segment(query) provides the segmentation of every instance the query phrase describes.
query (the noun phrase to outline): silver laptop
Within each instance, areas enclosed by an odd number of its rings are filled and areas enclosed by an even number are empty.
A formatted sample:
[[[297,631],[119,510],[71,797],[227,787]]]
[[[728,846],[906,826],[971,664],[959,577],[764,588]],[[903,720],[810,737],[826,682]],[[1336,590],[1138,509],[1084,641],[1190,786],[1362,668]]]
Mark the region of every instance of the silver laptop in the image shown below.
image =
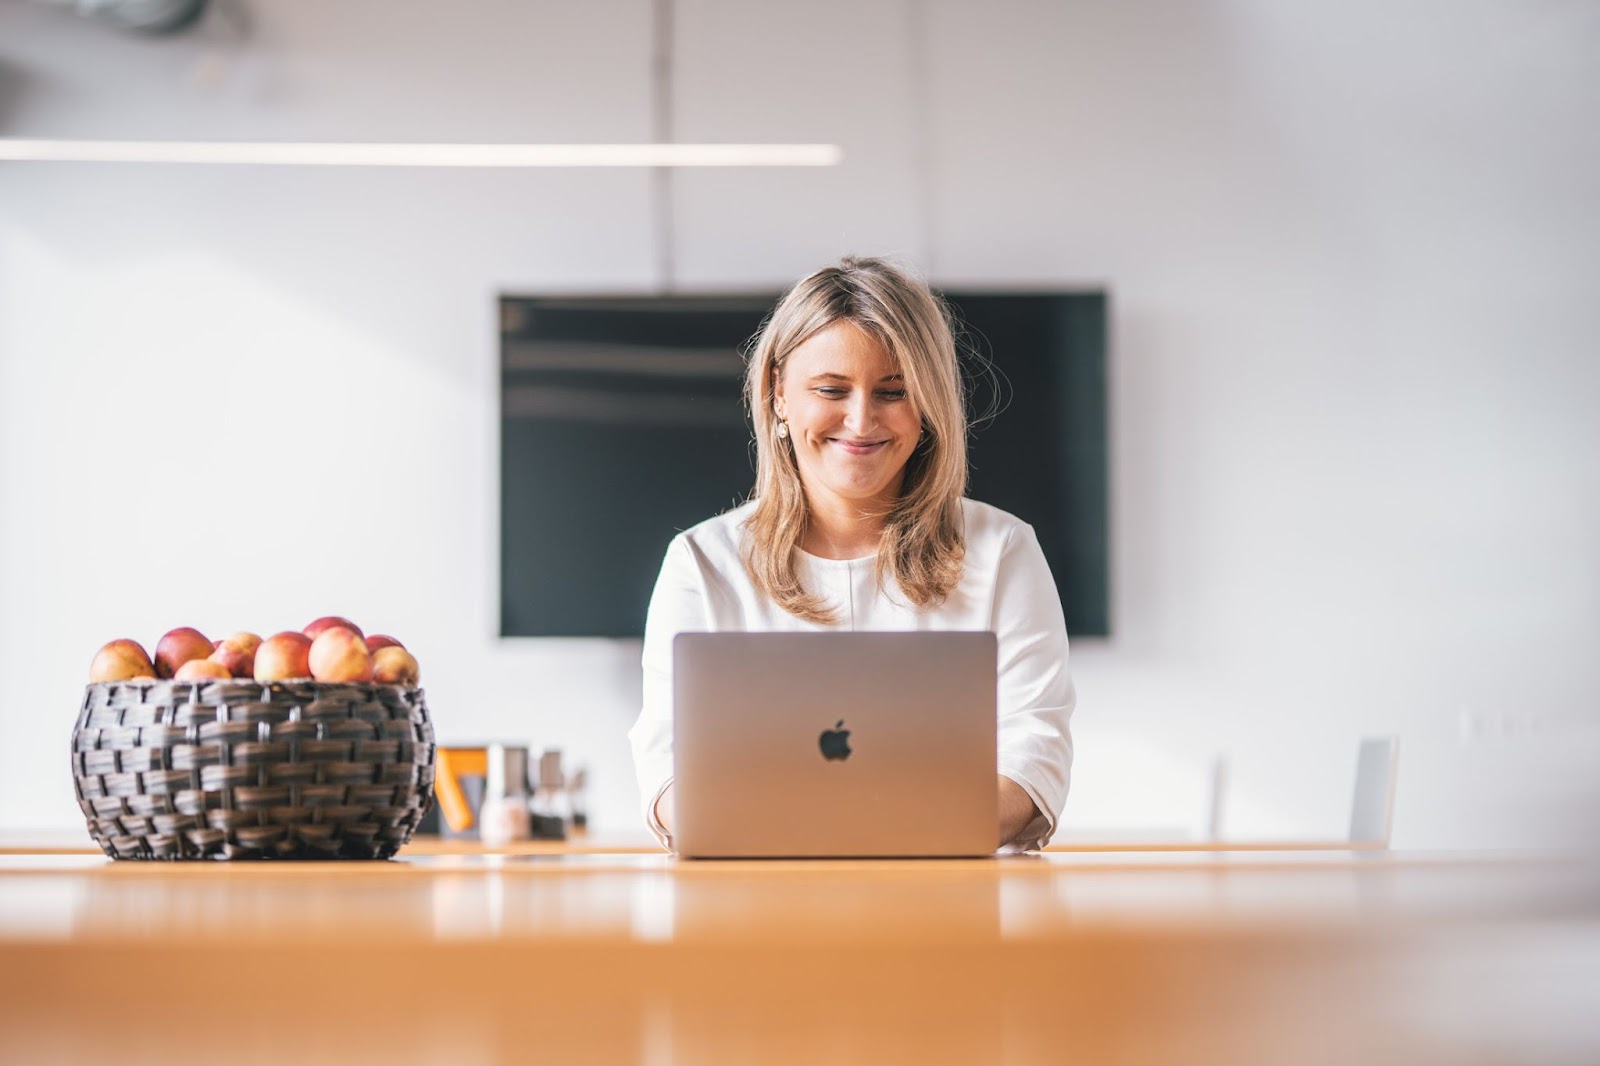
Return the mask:
[[[674,638],[675,844],[683,857],[855,857],[992,855],[997,848],[996,639],[990,632],[767,633],[681,633]]]

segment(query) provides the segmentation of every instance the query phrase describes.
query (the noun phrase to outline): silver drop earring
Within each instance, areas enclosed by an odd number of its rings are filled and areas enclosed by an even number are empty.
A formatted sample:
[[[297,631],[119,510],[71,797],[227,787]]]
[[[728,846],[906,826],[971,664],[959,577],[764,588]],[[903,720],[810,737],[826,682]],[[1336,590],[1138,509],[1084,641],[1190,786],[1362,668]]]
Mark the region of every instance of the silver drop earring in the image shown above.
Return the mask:
[[[785,439],[789,436],[789,429],[786,420],[778,420],[776,428],[776,435],[780,440]]]

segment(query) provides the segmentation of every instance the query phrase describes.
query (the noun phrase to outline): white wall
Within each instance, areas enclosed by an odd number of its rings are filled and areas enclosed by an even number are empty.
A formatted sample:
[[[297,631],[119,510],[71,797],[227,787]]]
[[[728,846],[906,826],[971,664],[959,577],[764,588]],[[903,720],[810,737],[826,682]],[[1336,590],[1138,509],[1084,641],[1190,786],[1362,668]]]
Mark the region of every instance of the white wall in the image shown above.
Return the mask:
[[[679,172],[673,182],[680,287],[777,286],[847,251],[903,253],[944,283],[1106,284],[1113,294],[1114,639],[1076,643],[1079,761],[1069,824],[1199,829],[1210,758],[1232,758],[1231,834],[1320,835],[1343,832],[1358,736],[1393,731],[1403,738],[1396,843],[1418,847],[1574,843],[1600,829],[1600,686],[1593,663],[1600,638],[1600,373],[1590,340],[1600,329],[1600,7],[1562,2],[1155,3],[747,3],[677,0],[676,136],[685,140],[838,141],[848,158],[838,170]],[[497,639],[496,293],[644,289],[657,283],[648,174],[628,171],[474,173],[0,164],[0,828],[77,825],[65,749],[89,656],[114,635],[152,641],[170,626],[275,631],[333,611],[403,636],[420,654],[443,737],[558,743],[593,767],[597,825],[631,827],[636,803],[625,741],[639,685],[636,642]],[[91,139],[648,140],[650,4],[256,0],[251,39],[133,40],[34,5],[0,2],[0,135]]]

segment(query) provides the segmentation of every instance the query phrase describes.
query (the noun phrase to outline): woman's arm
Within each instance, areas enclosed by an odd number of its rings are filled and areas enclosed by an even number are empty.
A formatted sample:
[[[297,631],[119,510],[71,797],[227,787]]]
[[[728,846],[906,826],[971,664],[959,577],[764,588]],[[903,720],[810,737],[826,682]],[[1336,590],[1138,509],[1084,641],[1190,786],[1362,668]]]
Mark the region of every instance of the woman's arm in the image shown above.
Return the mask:
[[[1000,557],[995,582],[992,625],[998,640],[998,772],[1029,800],[1029,808],[1002,786],[1001,828],[1002,841],[1024,849],[1043,847],[1053,834],[1068,791],[1072,754],[1070,719],[1077,699],[1068,668],[1068,641],[1061,604],[1052,575],[1032,528],[1020,523],[1011,530]],[[1018,817],[1030,808],[1033,814],[1017,826],[1006,819],[1008,813]]]
[[[643,697],[640,715],[629,733],[646,824],[666,848],[672,849],[670,786],[673,771],[672,676],[672,639],[678,632],[708,629],[709,619],[700,571],[689,545],[680,534],[669,546],[648,608],[643,645]]]

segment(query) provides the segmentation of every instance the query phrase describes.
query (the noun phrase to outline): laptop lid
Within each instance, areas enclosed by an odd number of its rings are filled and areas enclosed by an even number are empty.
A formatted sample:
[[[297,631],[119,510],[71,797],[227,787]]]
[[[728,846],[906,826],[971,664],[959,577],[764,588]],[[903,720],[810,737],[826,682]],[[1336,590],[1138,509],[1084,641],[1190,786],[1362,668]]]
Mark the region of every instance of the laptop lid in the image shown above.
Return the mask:
[[[957,856],[994,854],[998,839],[996,727],[997,644],[992,632],[851,632],[681,633],[674,638],[675,845],[685,857]]]

